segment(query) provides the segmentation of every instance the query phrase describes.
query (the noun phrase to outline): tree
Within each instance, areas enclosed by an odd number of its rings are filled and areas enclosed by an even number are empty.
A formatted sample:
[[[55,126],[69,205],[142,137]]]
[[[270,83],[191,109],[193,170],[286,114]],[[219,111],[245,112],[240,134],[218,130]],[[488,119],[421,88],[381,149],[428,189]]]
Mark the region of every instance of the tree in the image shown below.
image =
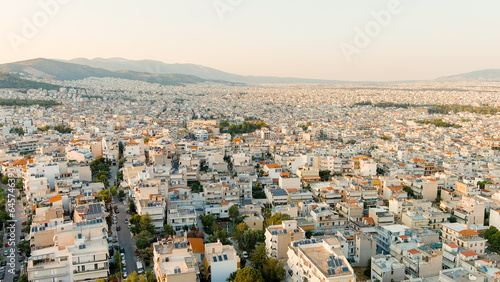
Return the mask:
[[[215,223],[215,219],[213,215],[206,215],[201,217],[201,221],[204,229],[207,234],[213,234],[213,226]]]
[[[126,280],[124,281],[129,282],[138,282],[139,278],[137,273],[135,270],[133,273],[129,274]]]
[[[9,180],[8,176],[4,175],[6,176],[3,176],[1,182],[3,183],[1,184],[7,185],[8,183],[8,178]]]
[[[164,229],[167,235],[168,235],[172,236],[176,234],[176,232],[172,226],[167,224],[165,226],[164,224]]]
[[[232,272],[226,280],[228,282],[233,282],[236,277],[237,271],[233,271],[235,272]]]
[[[309,239],[312,237],[313,233],[313,231],[311,230],[307,230],[305,233],[306,238]]]
[[[239,213],[238,206],[236,205],[232,205],[229,209],[229,215],[230,217],[233,221],[234,222],[237,217],[238,219]]]
[[[233,238],[237,241],[239,241],[240,240],[242,235],[245,230],[248,230],[249,227],[248,226],[246,223],[241,223],[232,228],[232,232]]]
[[[142,249],[149,248],[152,240],[153,240],[154,237],[153,234],[146,230],[143,230],[138,234],[133,237],[134,240],[138,249]]]
[[[117,194],[117,186],[114,186],[110,188],[110,191],[113,196],[116,196]]]
[[[129,203],[129,207],[130,213],[136,213],[137,211],[136,212],[136,207],[134,201],[130,201]]]
[[[28,278],[27,274],[22,274],[19,278],[18,282],[28,282]]]
[[[288,214],[276,213],[269,218],[268,218],[266,222],[268,226],[273,225],[277,225],[282,223],[282,221],[286,220],[290,220],[291,218]]]
[[[485,232],[484,234],[484,238],[488,240],[492,237],[492,235],[496,234],[499,230],[494,226],[490,226]]]
[[[125,197],[125,193],[124,190],[120,190],[119,193],[119,197],[124,198]]]
[[[97,196],[98,201],[103,201],[107,204],[111,203],[112,199],[109,193],[110,192],[106,190],[102,190],[100,191],[99,191]]]
[[[118,144],[119,154],[119,158],[122,158],[123,157],[124,145],[122,141],[119,141]]]
[[[228,239],[228,235],[226,231],[222,228],[214,228],[214,230],[213,235],[209,236],[207,239],[207,241],[212,243],[217,242],[218,239],[223,245],[227,245],[231,243],[230,242]]]
[[[26,240],[22,240],[17,244],[17,248],[23,253],[24,253],[26,257],[30,257],[31,255],[31,251],[30,242]]]
[[[268,258],[267,262],[263,265],[263,267],[261,271],[263,277],[266,282],[277,282],[284,281],[285,277],[285,270],[282,264],[276,259],[272,258]]]
[[[264,282],[264,278],[263,280],[261,273],[257,270],[258,269],[247,267],[244,268],[239,270],[236,275],[234,280],[232,281],[237,282]]]
[[[146,265],[149,265],[151,260],[153,257],[153,249],[149,247],[144,249],[143,249],[139,251],[139,256],[140,260],[144,261]]]
[[[327,170],[323,170],[319,171],[319,174],[321,181],[329,181],[331,176],[331,171]]]
[[[145,231],[149,232],[151,234],[155,234],[155,227],[149,214],[147,213],[146,215],[138,216],[140,215],[135,215],[130,218],[130,223],[135,225],[131,228],[132,233],[136,234],[140,232]]]
[[[457,221],[457,220],[456,216],[452,215],[451,214],[449,221],[450,219],[450,223],[456,223]]]
[[[256,230],[248,229],[250,230],[245,230],[240,237],[240,240],[238,240],[238,246],[241,250],[248,251],[254,249],[259,236],[258,232]]]
[[[266,263],[268,258],[267,252],[265,246],[266,245],[259,245],[259,247],[255,250],[252,253],[249,260],[252,262],[252,266],[259,270],[261,270]]]

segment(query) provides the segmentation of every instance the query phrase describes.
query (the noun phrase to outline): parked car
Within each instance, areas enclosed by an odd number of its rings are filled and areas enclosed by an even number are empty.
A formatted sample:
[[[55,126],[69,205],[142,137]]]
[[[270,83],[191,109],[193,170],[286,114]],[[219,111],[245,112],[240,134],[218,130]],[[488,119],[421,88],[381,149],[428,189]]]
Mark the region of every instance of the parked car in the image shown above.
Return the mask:
[[[243,253],[243,258],[247,259],[249,257],[247,252],[245,250]]]
[[[135,256],[138,256],[139,254],[138,248],[137,250],[136,248],[134,252]]]
[[[23,256],[19,256],[18,261],[21,262],[25,259],[24,258]]]
[[[0,266],[6,266],[6,260],[2,260],[0,264]]]
[[[122,228],[118,225],[116,228],[117,231],[120,231],[121,229]]]
[[[5,257],[9,254],[9,250],[7,249],[5,249],[3,253],[3,254]]]
[[[23,221],[22,224],[23,226],[27,224],[27,221]]]

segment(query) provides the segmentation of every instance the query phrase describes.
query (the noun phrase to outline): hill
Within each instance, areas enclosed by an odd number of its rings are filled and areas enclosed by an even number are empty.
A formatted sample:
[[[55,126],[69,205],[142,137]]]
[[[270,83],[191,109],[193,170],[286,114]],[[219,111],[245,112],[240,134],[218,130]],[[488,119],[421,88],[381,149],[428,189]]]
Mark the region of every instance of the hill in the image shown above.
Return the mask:
[[[168,64],[160,61],[150,60],[130,60],[122,58],[98,58],[92,59],[80,58],[76,58],[66,62],[79,64],[111,71],[126,70],[162,74],[175,73],[195,76],[209,80],[219,80],[243,83],[337,83],[341,81],[312,79],[294,78],[267,76],[246,76],[228,73],[212,68],[200,65],[192,64]]]
[[[15,89],[21,90],[36,89],[54,90],[58,90],[62,86],[46,83],[45,83],[23,79],[16,75],[7,73],[0,73],[0,88]]]
[[[0,72],[12,72],[34,76],[45,79],[66,80],[77,80],[89,77],[108,77],[135,80],[166,85],[181,85],[187,83],[196,83],[205,82],[206,80],[195,76],[182,74],[154,74],[146,72],[141,72],[125,70],[121,71],[111,71],[104,69],[91,67],[84,65],[64,62],[60,61],[39,58],[30,60],[23,61],[5,64],[0,65]]]
[[[460,74],[438,78],[438,80],[454,81],[469,80],[489,80],[496,81],[500,80],[500,69],[485,69],[487,70],[482,70],[476,71]]]

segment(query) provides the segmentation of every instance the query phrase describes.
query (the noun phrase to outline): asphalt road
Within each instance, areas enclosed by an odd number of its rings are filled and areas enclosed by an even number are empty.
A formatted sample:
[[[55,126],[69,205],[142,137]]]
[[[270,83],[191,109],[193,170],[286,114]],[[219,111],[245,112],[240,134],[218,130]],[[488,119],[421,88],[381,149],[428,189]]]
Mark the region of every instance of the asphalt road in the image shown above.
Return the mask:
[[[124,248],[125,252],[125,257],[127,272],[129,275],[135,271],[137,271],[136,258],[134,254],[135,246],[132,238],[131,233],[128,227],[128,223],[127,225],[124,220],[129,218],[129,215],[125,212],[129,205],[125,205],[126,202],[124,198],[124,203],[119,202],[118,198],[116,195],[114,198],[115,203],[114,205],[118,206],[119,213],[117,215],[117,225],[121,227],[121,230],[117,232],[118,234],[118,240],[120,247]]]

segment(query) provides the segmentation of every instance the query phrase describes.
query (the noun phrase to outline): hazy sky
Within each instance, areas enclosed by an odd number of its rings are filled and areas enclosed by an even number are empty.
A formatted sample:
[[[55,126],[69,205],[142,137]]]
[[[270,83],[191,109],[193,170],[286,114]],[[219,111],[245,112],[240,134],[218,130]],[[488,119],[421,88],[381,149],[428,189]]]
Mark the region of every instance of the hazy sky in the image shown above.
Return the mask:
[[[386,80],[425,79],[489,68],[500,68],[500,0],[364,0],[159,0],[24,0],[20,1],[0,0],[0,64],[39,57],[66,59],[80,57],[123,57],[129,59],[154,59],[169,63],[190,63],[199,64],[242,75],[265,75],[348,80]],[[359,35],[359,31],[368,29],[369,35]],[[377,22],[374,12],[382,15]],[[53,3],[44,9],[42,3]]]

